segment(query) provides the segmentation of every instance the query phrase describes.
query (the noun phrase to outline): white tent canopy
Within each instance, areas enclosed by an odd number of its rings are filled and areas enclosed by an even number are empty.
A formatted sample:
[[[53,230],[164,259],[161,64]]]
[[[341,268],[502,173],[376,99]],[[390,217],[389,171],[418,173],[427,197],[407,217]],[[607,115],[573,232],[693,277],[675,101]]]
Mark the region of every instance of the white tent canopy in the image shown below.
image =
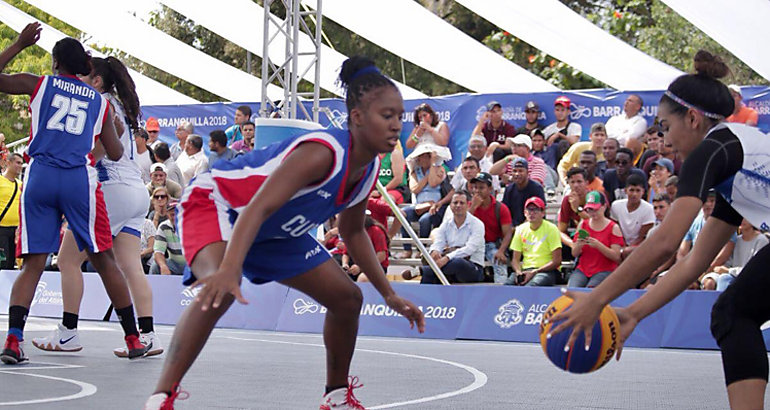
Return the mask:
[[[113,11],[102,2],[94,0],[81,0],[76,8],[69,3],[56,0],[28,0],[29,3],[93,36],[106,44],[119,49],[178,77],[231,101],[255,101],[261,99],[261,80],[205,54],[142,22],[121,10]],[[271,85],[268,89],[270,99],[283,99],[283,92],[281,88]],[[83,8],[97,10],[102,14],[99,19],[82,12]]]
[[[182,14],[226,39],[251,52],[261,57],[263,53],[263,36],[264,30],[263,17],[264,9],[257,4],[250,0],[219,0],[215,2],[190,2],[186,0],[160,0],[167,6]],[[323,44],[321,54],[320,87],[339,96],[343,96],[343,91],[335,84],[340,66],[347,57]],[[284,50],[281,46],[285,40],[285,36],[281,33],[277,33],[277,37],[272,42],[280,47],[270,47],[270,59],[275,62],[285,60]],[[414,99],[427,97],[422,92],[395,81],[404,98]],[[312,39],[300,31],[300,52],[313,50]],[[299,67],[308,67],[311,57],[300,55]],[[306,81],[314,82],[314,76],[312,70],[303,77]],[[271,27],[271,36],[276,29]],[[232,11],[239,10],[238,14]]]
[[[518,66],[449,24],[412,0],[334,0],[322,2],[322,14],[378,45],[427,70],[476,92],[489,93],[512,92],[533,92],[556,91],[556,86]],[[303,0],[308,6],[315,7],[315,1]]]
[[[199,102],[133,70],[129,69],[130,74],[135,83],[137,92],[141,99],[142,104],[153,105],[192,104]],[[28,15],[4,2],[0,1],[0,21],[6,24],[15,31],[19,32],[28,24],[39,20],[33,17]],[[50,53],[55,43],[61,39],[67,37],[67,35],[43,23],[43,28],[40,39],[37,44]],[[87,48],[92,56],[104,57],[104,55],[95,50]]]
[[[679,14],[723,46],[766,79],[770,79],[770,55],[764,49],[763,43],[770,37],[770,4],[767,0],[743,0],[739,2],[723,0],[713,0],[706,2],[695,0],[661,0]]]
[[[456,0],[472,11],[530,44],[595,78],[619,90],[640,90],[665,89],[672,80],[684,73],[632,47],[596,26],[557,0],[540,0],[536,1],[518,0]]]

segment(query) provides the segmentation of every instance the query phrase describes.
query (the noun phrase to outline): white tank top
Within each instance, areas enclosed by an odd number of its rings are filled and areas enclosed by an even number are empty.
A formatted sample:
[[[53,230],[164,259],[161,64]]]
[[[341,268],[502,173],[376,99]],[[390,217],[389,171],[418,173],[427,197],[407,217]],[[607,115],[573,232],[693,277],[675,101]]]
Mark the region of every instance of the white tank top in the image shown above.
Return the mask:
[[[117,161],[110,160],[106,157],[97,162],[96,167],[98,174],[99,182],[106,185],[108,184],[121,183],[136,186],[144,186],[141,174],[141,170],[134,160],[136,153],[136,149],[134,139],[125,117],[125,113],[121,103],[111,94],[107,93],[103,93],[104,98],[110,103],[117,116],[123,124],[124,131],[119,137],[120,141],[124,148],[123,156]]]
[[[770,137],[756,128],[744,124],[726,123],[721,123],[709,131],[709,133],[724,127],[728,128],[740,141],[743,149],[743,168],[731,178],[714,188],[722,194],[732,207],[754,226],[762,230],[770,230]]]

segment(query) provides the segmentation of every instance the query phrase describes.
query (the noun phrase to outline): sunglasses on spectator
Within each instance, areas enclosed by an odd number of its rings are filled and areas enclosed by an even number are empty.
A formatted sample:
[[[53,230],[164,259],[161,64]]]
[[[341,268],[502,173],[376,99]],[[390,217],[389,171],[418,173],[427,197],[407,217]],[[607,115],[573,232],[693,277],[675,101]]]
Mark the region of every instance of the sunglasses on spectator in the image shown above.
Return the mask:
[[[154,195],[153,198],[156,199],[164,199],[169,197],[166,195]]]
[[[524,209],[529,212],[534,212],[541,211],[541,208],[537,207],[528,207]]]

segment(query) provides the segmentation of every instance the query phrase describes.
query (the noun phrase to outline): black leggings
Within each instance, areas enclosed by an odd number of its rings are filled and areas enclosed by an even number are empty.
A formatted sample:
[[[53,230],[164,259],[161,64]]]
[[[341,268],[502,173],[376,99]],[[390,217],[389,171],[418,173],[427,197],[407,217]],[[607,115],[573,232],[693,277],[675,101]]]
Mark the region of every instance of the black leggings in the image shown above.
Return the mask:
[[[727,385],[743,380],[752,379],[768,379],[768,364],[766,348],[760,326],[770,319],[770,246],[765,246],[748,262],[734,282],[723,292],[713,306],[711,321],[711,332],[721,349],[724,372]]]

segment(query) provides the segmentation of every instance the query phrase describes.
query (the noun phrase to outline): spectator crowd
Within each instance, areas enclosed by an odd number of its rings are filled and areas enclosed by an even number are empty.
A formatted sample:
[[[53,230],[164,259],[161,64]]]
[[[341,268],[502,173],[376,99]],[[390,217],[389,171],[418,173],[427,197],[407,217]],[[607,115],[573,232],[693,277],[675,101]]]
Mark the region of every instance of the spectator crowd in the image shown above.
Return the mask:
[[[426,259],[431,258],[451,283],[492,283],[519,286],[546,286],[595,287],[644,241],[651,239],[675,197],[682,160],[658,123],[649,124],[640,113],[645,102],[636,94],[625,99],[622,112],[605,122],[591,125],[587,141],[581,141],[582,127],[570,118],[572,103],[567,96],[556,97],[551,108],[555,122],[543,125],[541,108],[534,100],[524,104],[524,122],[515,124],[503,119],[503,104],[490,100],[469,136],[455,136],[427,102],[414,109],[414,124],[403,148],[400,143],[393,152],[380,155],[380,182],[426,246],[427,254],[423,255],[406,239],[393,246],[393,237],[408,235],[379,191],[371,192],[365,225],[384,270],[391,264],[414,265],[401,274],[405,279],[420,278],[420,283],[441,283]],[[175,223],[175,208],[189,182],[217,161],[233,159],[254,149],[255,126],[249,106],[238,106],[232,126],[209,133],[207,156],[193,124],[182,120],[175,129],[173,145],[162,141],[158,119],[150,117],[135,134],[136,151],[133,157],[140,169],[151,202],[141,234],[142,263],[146,273],[181,275],[186,268]],[[23,169],[23,156],[9,153],[0,134],[0,158],[3,171],[0,181],[0,264],[5,270],[15,268],[15,238],[18,225],[18,205]],[[769,242],[765,233],[745,222],[692,288],[721,290],[730,285],[748,259]],[[713,208],[713,200],[708,200],[676,253],[638,287],[653,286],[679,258],[686,256]],[[332,219],[325,227],[322,241],[353,280],[366,280],[366,276],[347,253]],[[757,124],[757,112],[743,104],[739,86],[729,86],[737,106],[729,121]],[[453,158],[449,147],[453,138],[468,138],[467,153],[453,170],[446,165]],[[53,254],[48,269],[56,269],[56,258]],[[404,249],[391,255],[390,248]]]

